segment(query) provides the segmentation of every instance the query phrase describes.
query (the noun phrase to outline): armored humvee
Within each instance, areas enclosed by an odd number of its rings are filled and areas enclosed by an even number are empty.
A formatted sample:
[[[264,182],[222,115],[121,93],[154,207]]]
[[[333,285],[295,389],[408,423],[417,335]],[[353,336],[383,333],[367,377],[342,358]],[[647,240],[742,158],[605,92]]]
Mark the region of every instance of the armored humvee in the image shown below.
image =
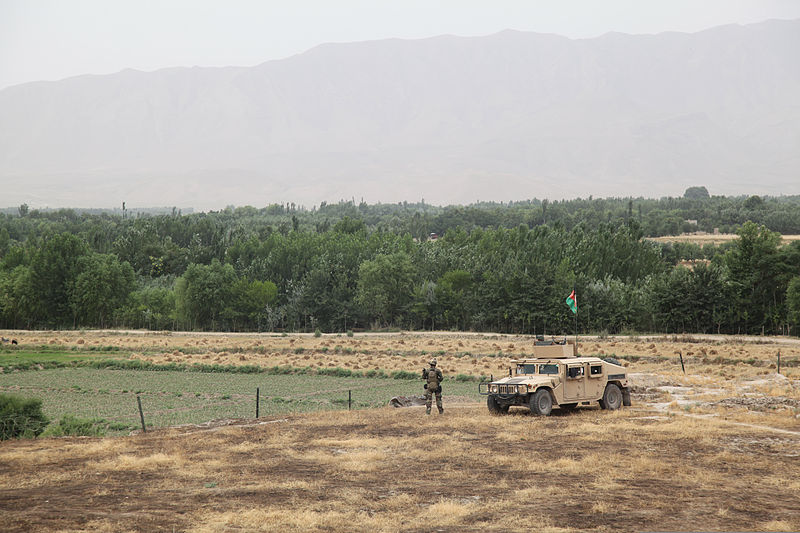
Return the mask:
[[[601,408],[615,410],[631,404],[627,370],[615,361],[594,357],[576,356],[575,343],[566,339],[560,342],[537,340],[534,346],[534,357],[511,361],[515,368],[509,368],[509,377],[479,384],[479,392],[487,397],[487,405],[490,412],[497,414],[507,413],[510,406],[526,406],[536,415],[549,415],[553,407],[565,409],[574,409],[580,404],[587,405],[597,400]]]

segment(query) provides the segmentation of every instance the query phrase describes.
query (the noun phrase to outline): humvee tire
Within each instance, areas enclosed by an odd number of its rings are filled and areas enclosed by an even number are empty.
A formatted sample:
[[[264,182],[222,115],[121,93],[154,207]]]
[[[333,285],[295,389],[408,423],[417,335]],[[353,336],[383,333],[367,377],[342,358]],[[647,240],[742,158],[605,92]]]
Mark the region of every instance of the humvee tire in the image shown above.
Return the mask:
[[[609,383],[606,387],[602,400],[599,401],[601,408],[611,410],[616,410],[620,408],[623,402],[622,392],[616,384]]]
[[[542,389],[537,390],[530,400],[530,409],[533,414],[544,416],[547,416],[551,413],[553,404],[552,398],[548,390],[542,388]]]
[[[503,406],[499,405],[494,396],[489,395],[487,398],[487,407],[491,414],[507,414],[510,406]]]

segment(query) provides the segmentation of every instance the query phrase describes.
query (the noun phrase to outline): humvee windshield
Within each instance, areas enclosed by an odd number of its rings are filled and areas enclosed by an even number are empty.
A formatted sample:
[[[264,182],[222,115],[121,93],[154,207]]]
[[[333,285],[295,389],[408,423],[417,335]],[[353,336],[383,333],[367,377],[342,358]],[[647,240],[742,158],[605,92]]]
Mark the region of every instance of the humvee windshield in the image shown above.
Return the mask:
[[[543,364],[539,366],[539,374],[559,374],[559,369],[557,364]]]

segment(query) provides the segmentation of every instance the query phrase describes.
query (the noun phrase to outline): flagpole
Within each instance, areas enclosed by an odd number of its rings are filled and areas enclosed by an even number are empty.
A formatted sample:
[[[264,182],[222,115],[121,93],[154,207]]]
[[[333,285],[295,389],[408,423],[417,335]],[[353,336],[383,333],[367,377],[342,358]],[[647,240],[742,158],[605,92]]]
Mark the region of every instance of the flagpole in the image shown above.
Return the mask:
[[[574,317],[575,337],[574,352],[577,356],[578,340],[577,317],[578,308],[577,301],[577,297],[575,291],[574,284],[573,289],[569,297],[565,301],[575,316]],[[566,341],[566,334],[565,339]]]
[[[577,314],[578,309],[577,302],[577,294],[575,294],[576,310],[574,319],[575,329],[575,354],[578,355],[578,337],[577,320],[578,312]],[[575,288],[573,285],[573,293],[575,293]]]

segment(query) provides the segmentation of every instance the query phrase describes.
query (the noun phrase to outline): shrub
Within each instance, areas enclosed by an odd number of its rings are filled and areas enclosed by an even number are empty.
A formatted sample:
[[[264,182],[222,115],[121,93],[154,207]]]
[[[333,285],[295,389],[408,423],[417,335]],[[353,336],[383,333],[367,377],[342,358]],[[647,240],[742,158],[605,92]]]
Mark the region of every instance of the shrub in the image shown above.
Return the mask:
[[[353,331],[348,329],[346,333],[348,337],[353,337],[354,335]]]
[[[394,379],[402,379],[413,380],[419,378],[419,374],[403,370],[398,370],[390,372],[390,377]]]
[[[350,377],[354,374],[352,370],[338,367],[334,367],[330,368],[322,368],[318,369],[317,374],[322,375],[340,377]]]
[[[46,436],[52,436],[56,437],[63,436],[104,436],[107,430],[120,430],[129,428],[128,424],[113,423],[100,418],[88,419],[84,419],[78,418],[72,415],[64,415],[58,423],[50,426],[44,434]]]
[[[320,329],[318,328],[316,328],[314,333],[314,337],[318,338],[321,337],[322,333]]]
[[[8,395],[0,395],[0,440],[5,440],[13,438],[34,438],[43,432],[48,423],[48,419],[43,414],[41,408],[42,400]]]

